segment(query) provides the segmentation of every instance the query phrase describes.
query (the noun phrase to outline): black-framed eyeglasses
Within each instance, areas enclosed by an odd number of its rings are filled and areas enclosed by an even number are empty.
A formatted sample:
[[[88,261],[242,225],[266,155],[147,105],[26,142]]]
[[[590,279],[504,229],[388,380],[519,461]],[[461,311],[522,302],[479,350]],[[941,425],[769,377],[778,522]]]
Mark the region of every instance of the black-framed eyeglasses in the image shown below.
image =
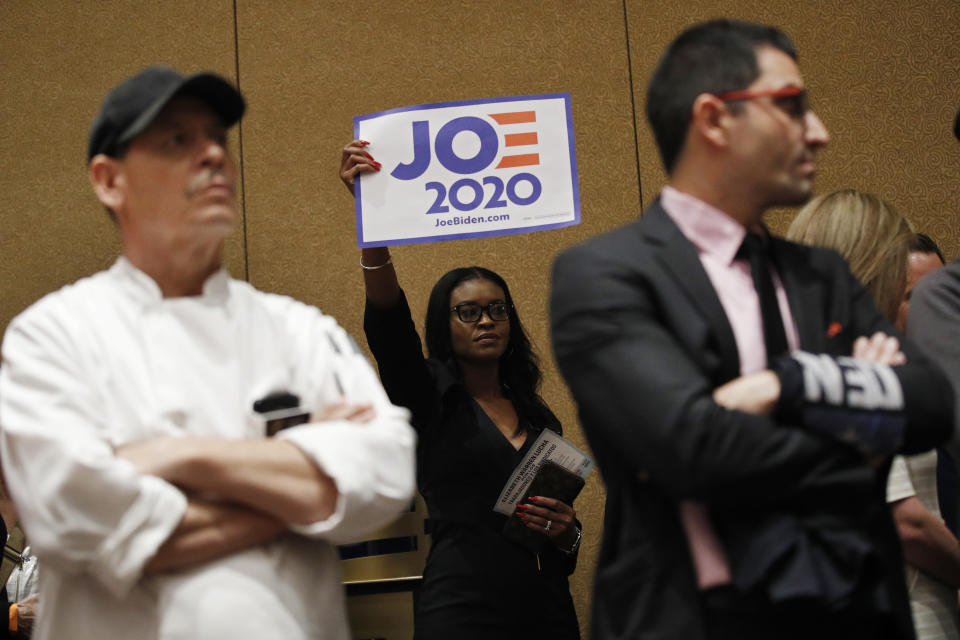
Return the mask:
[[[512,305],[505,302],[493,302],[486,305],[470,302],[465,302],[455,305],[448,310],[451,312],[456,312],[458,317],[462,322],[469,323],[477,322],[482,316],[484,312],[494,321],[502,321],[508,319],[510,310]]]
[[[780,89],[760,90],[742,90],[723,93],[716,96],[720,101],[729,102],[754,99],[764,97],[769,97],[793,118],[802,119],[810,109],[809,98],[806,89],[798,86],[788,86]]]

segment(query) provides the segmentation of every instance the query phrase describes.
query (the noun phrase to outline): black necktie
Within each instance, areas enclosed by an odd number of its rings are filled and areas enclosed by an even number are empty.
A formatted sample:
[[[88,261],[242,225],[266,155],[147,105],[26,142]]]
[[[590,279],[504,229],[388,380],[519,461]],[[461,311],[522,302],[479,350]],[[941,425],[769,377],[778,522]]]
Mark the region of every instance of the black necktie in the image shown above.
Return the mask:
[[[758,295],[762,317],[764,338],[768,363],[787,352],[787,340],[771,274],[767,248],[763,239],[759,234],[748,232],[736,256],[749,262],[755,289]]]

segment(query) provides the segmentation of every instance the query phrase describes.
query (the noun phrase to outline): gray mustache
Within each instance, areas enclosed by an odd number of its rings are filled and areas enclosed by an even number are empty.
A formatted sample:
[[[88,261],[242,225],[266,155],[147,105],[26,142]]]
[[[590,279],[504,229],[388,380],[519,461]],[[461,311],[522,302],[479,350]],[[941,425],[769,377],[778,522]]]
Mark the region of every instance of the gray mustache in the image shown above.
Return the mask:
[[[210,185],[213,181],[219,179],[225,182],[233,191],[233,188],[223,172],[215,169],[208,169],[195,177],[187,186],[186,193],[188,197],[205,188]]]

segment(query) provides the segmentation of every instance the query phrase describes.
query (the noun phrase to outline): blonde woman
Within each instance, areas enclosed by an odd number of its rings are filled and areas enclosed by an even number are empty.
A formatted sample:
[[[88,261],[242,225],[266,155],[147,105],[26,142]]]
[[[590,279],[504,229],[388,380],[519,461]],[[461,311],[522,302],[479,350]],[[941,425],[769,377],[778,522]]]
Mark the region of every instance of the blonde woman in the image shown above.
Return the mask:
[[[893,206],[876,195],[847,189],[814,198],[799,212],[786,233],[787,239],[806,244],[833,248],[846,258],[853,273],[872,294],[878,308],[891,322],[895,320],[906,282],[906,269],[910,243],[913,233],[908,222]]]
[[[960,633],[957,605],[957,590],[960,586],[960,546],[940,516],[936,491],[936,450],[915,456],[894,458],[887,484],[887,496],[902,542],[914,624],[918,640],[959,639]],[[880,311],[894,323],[906,284],[907,262],[913,234],[909,224],[892,205],[875,195],[851,190],[842,190],[815,198],[800,211],[788,230],[787,238],[802,243],[833,248],[846,258],[852,271],[872,294]]]

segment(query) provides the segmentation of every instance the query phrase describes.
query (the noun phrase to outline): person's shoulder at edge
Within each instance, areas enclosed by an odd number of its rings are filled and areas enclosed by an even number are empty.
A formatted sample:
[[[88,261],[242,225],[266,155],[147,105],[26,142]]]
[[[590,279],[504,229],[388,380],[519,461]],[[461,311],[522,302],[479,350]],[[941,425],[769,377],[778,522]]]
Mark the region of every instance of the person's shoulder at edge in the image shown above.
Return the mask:
[[[637,218],[611,229],[585,239],[561,251],[557,255],[556,261],[566,260],[572,257],[585,257],[589,256],[601,260],[608,258],[617,259],[623,256],[614,250],[626,243],[634,243],[640,239],[644,223],[644,217],[638,216]]]
[[[239,297],[244,304],[252,304],[261,305],[272,316],[283,321],[291,328],[295,330],[299,328],[313,330],[318,322],[324,327],[332,330],[340,326],[335,317],[325,313],[318,307],[300,300],[288,295],[264,291],[256,287],[247,281],[231,278],[229,284],[233,296]]]
[[[914,301],[939,294],[945,294],[955,297],[957,306],[960,306],[960,257],[943,267],[932,272],[923,277],[914,287],[911,297]]]
[[[18,327],[37,325],[42,326],[50,322],[54,322],[68,328],[75,325],[82,310],[87,307],[94,313],[102,308],[98,292],[110,289],[111,268],[81,278],[58,288],[43,295],[17,314],[8,325],[7,332]]]

